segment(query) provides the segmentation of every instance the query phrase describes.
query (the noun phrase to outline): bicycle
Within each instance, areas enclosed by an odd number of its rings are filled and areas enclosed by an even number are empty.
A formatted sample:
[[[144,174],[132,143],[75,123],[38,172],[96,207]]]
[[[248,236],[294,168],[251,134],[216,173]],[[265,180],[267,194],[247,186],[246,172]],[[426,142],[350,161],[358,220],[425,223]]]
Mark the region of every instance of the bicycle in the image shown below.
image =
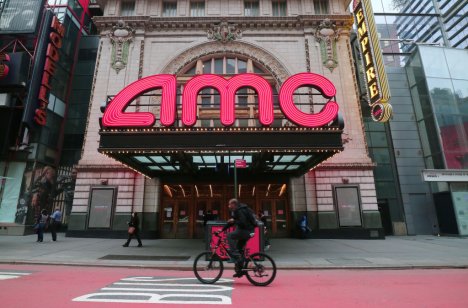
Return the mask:
[[[216,252],[219,248],[227,257],[229,254],[226,241],[219,234],[215,233],[214,234],[218,239],[216,244],[212,244],[209,251],[199,254],[195,259],[193,266],[193,270],[195,275],[199,281],[205,284],[212,284],[219,280],[223,274],[224,268],[223,262],[225,259]],[[259,252],[247,255],[241,250],[242,262],[242,268],[241,273],[245,274],[249,282],[256,286],[266,286],[273,282],[276,276],[276,265],[273,259],[265,253]]]

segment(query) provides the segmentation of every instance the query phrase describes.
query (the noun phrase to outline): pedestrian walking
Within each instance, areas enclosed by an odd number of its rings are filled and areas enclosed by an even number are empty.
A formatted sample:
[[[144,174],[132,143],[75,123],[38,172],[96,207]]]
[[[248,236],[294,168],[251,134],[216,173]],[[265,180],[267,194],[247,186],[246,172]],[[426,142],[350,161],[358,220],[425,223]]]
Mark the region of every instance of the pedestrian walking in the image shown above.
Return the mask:
[[[37,229],[37,242],[43,242],[43,235],[48,226],[49,221],[49,217],[48,213],[46,209],[43,209],[39,215],[39,216],[36,217],[36,224],[35,228]]]
[[[62,213],[59,208],[56,208],[54,212],[50,217],[50,229],[52,237],[52,240],[55,241],[57,240],[57,233],[60,229],[62,224]]]
[[[298,227],[300,232],[301,238],[304,239],[308,236],[307,235],[311,230],[309,226],[308,225],[307,215],[303,215],[299,221],[298,223]]]
[[[131,217],[131,221],[127,222],[129,227],[128,232],[128,239],[126,243],[121,246],[126,247],[128,247],[130,242],[131,242],[132,237],[135,236],[138,242],[138,246],[136,247],[141,247],[143,246],[140,238],[139,231],[139,220],[137,212],[133,212]]]

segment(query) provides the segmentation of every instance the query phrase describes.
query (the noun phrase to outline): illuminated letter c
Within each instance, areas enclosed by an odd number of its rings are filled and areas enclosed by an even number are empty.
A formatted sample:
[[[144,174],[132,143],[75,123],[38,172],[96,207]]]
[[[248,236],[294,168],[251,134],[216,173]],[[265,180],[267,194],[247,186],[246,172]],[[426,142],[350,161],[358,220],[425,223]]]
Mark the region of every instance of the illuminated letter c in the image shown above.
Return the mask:
[[[281,87],[279,95],[281,109],[288,119],[301,126],[308,127],[320,127],[334,120],[338,113],[339,107],[337,103],[333,101],[328,102],[318,114],[307,114],[298,109],[295,104],[293,98],[294,91],[299,87],[308,85],[320,91],[324,97],[329,98],[335,96],[336,90],[332,82],[320,75],[311,73],[299,73],[288,78]]]

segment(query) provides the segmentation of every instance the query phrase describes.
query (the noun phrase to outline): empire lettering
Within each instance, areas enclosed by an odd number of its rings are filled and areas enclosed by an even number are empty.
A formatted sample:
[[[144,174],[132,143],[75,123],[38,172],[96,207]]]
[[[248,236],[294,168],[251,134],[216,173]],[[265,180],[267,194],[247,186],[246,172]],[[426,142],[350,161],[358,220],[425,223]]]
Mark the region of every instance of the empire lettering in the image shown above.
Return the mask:
[[[372,40],[368,29],[373,29],[373,20],[368,20],[369,16],[366,15],[367,9],[366,5],[370,5],[369,1],[355,1],[353,6],[359,40],[359,43],[362,55],[364,69],[364,73],[367,85],[367,92],[369,96],[369,105],[371,108],[371,116],[375,121],[384,122],[388,120],[392,113],[392,109],[391,105],[387,103],[388,97],[382,89],[381,79],[383,74],[378,68],[375,63],[378,63],[373,45],[374,44],[379,44]]]

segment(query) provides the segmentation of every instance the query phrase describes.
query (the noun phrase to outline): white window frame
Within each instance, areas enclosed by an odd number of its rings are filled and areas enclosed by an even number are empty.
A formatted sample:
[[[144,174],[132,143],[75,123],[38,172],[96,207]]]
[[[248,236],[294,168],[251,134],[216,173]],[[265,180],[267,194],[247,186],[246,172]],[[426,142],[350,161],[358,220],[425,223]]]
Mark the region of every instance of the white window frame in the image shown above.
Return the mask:
[[[259,16],[260,14],[260,2],[258,1],[244,1],[244,16],[251,16],[249,17]],[[256,13],[254,10],[254,4],[256,4]]]
[[[190,16],[193,17],[202,17],[206,16],[205,9],[206,11],[205,1],[190,1]]]
[[[176,17],[177,15],[177,1],[163,1],[162,4],[162,17]],[[169,12],[166,12],[165,10],[169,5],[171,6]]]

